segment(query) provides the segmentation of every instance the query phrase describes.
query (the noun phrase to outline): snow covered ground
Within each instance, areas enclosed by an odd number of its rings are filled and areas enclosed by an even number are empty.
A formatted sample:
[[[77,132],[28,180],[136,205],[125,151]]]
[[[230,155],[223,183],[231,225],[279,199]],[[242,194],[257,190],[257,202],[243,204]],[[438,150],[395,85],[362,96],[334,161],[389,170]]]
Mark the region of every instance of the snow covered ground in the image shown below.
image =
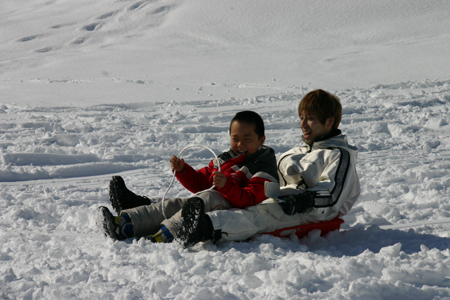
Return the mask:
[[[0,13],[0,299],[450,299],[450,71],[449,1],[294,1],[205,1],[167,0],[143,1],[87,1],[1,0]],[[317,231],[300,240],[261,236],[244,243],[200,244],[188,250],[177,244],[153,244],[146,240],[117,242],[103,238],[95,224],[94,213],[99,204],[109,206],[108,183],[111,175],[121,175],[132,190],[141,195],[162,196],[171,182],[168,158],[190,144],[209,146],[217,154],[229,148],[227,132],[230,120],[237,111],[249,109],[262,114],[266,124],[266,143],[279,154],[300,144],[301,134],[295,109],[303,95],[314,88],[326,88],[340,97],[344,108],[341,129],[360,150],[358,171],[363,189],[360,199],[345,219],[342,230],[321,238]],[[207,149],[195,148],[182,154],[186,161],[199,169],[213,157]],[[168,196],[189,196],[180,184],[173,185]]]

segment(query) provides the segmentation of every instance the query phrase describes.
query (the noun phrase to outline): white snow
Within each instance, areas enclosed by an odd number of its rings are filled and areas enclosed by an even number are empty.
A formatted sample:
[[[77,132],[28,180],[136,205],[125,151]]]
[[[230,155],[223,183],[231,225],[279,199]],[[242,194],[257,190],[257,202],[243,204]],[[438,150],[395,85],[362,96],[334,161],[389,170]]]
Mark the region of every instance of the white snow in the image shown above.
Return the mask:
[[[326,0],[310,1],[114,0],[81,1],[43,0],[1,0],[0,13],[0,299],[450,299],[450,54],[450,6],[448,1],[402,0],[398,1]],[[246,242],[217,245],[202,243],[187,251],[178,244],[154,244],[142,239],[117,242],[104,238],[94,223],[95,209],[100,205],[109,206],[108,183],[112,175],[122,175],[130,189],[141,195],[161,197],[171,182],[168,158],[190,144],[201,144],[219,153],[229,148],[228,123],[237,111],[249,109],[262,114],[266,124],[266,144],[274,148],[278,155],[301,143],[296,107],[305,93],[318,87],[338,94],[344,107],[341,129],[360,150],[358,169],[362,187],[361,198],[346,217],[341,231],[321,237],[317,231],[302,239],[287,240],[265,235]],[[208,150],[196,148],[184,152],[184,159],[198,169],[213,158]],[[178,182],[169,190],[169,197],[190,195]]]

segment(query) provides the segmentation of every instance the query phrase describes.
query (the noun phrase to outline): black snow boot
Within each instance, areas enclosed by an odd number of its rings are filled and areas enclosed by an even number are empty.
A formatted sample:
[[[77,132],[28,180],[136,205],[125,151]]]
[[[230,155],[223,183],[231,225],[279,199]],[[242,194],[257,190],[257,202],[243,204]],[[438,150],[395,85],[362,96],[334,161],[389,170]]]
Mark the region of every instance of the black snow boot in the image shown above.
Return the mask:
[[[136,207],[145,205],[149,205],[151,202],[149,198],[141,196],[135,194],[126,187],[123,178],[120,176],[113,176],[110,182],[110,190],[109,192],[111,204],[115,211],[119,214],[123,210]]]
[[[96,219],[97,225],[106,237],[109,237],[115,240],[123,240],[133,236],[133,227],[132,222],[130,218],[127,214],[120,216],[113,216],[107,207],[101,206],[97,208],[97,217]]]
[[[183,247],[187,248],[199,242],[210,240],[214,242],[220,238],[214,238],[220,236],[220,229],[215,233],[210,217],[205,212],[204,203],[202,199],[197,197],[192,197],[186,202],[182,209],[182,226],[177,235],[177,239]]]

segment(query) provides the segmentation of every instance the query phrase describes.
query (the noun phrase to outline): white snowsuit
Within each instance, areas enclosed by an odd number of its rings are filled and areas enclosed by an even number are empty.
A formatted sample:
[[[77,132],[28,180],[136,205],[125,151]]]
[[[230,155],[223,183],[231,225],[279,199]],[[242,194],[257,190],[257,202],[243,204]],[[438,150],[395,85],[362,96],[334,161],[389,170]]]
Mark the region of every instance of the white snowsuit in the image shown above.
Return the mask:
[[[306,213],[299,213],[292,215],[285,215],[277,199],[268,199],[258,205],[242,209],[236,209],[208,212],[215,230],[221,230],[222,237],[218,242],[245,240],[255,235],[297,225],[330,220],[340,215],[345,215],[356,201],[360,193],[359,179],[356,172],[357,148],[349,145],[346,136],[341,134],[340,130],[336,130],[330,138],[314,142],[312,146],[305,144],[301,147],[291,149],[280,157],[277,164],[281,187],[280,194],[284,195],[301,193],[306,190],[317,191],[314,201],[314,207]]]

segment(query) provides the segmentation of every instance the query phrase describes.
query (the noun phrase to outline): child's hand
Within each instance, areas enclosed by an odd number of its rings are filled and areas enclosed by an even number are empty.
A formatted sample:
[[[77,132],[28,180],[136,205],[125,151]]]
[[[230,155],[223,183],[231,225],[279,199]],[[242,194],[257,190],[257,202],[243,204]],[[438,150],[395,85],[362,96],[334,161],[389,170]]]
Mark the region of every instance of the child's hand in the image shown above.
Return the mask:
[[[180,172],[184,171],[185,167],[185,163],[183,158],[179,159],[175,156],[173,155],[170,160],[171,165],[172,169],[172,171]]]
[[[227,178],[223,173],[215,171],[214,173],[213,171],[214,176],[213,177],[213,185],[219,188],[223,188],[225,185],[227,181]]]

